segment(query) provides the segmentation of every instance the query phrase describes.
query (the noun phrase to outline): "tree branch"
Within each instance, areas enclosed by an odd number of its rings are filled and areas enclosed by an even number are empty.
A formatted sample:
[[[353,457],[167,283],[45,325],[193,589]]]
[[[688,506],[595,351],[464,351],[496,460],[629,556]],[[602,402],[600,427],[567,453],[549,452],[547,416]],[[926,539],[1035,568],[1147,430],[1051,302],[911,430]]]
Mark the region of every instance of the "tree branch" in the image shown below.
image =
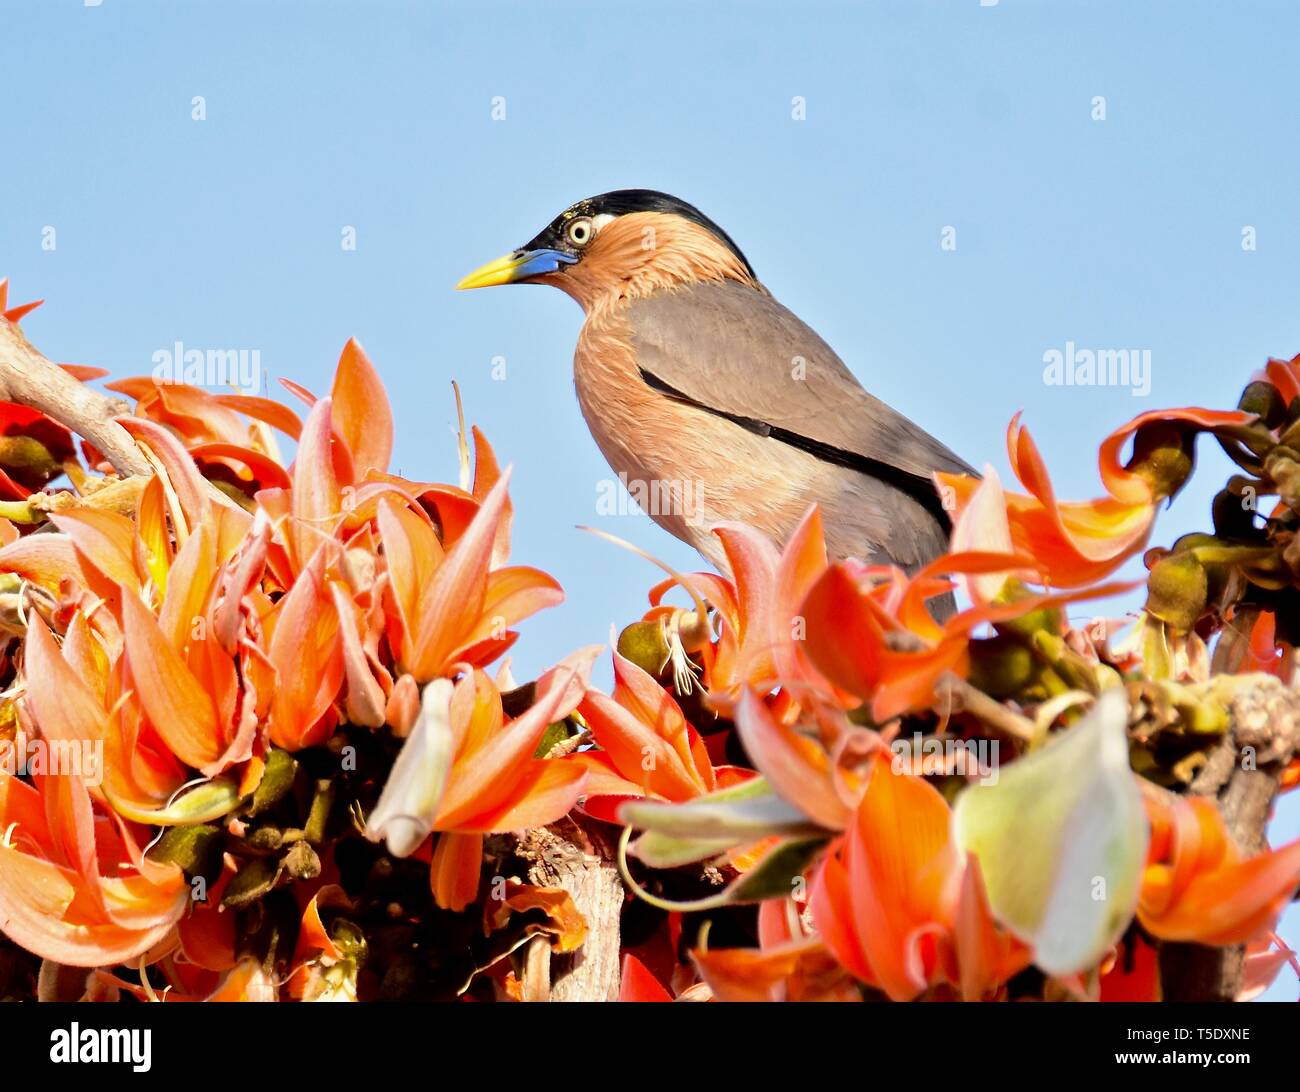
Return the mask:
[[[1187,791],[1192,794],[1216,799],[1230,835],[1243,854],[1256,854],[1266,847],[1266,828],[1284,769],[1300,745],[1300,695],[1269,676],[1257,676],[1233,695],[1230,708],[1231,726]],[[1181,943],[1165,943],[1160,946],[1159,965],[1163,999],[1173,1001],[1233,1001],[1241,991],[1246,953],[1243,946],[1220,948]]]
[[[617,1001],[620,985],[620,919],[625,896],[622,880],[613,860],[612,846],[605,839],[599,825],[572,815],[549,827],[520,833],[514,853],[527,863],[529,883],[566,889],[587,924],[587,937],[581,948],[571,955],[552,955],[544,943],[527,954],[531,972],[525,974],[525,997],[530,1000],[573,1001]],[[549,957],[545,969],[536,963]]]
[[[123,477],[151,473],[150,465],[132,438],[113,418],[130,411],[125,402],[100,393],[74,378],[36,350],[15,323],[0,319],[0,399],[24,405],[44,413],[94,445]]]

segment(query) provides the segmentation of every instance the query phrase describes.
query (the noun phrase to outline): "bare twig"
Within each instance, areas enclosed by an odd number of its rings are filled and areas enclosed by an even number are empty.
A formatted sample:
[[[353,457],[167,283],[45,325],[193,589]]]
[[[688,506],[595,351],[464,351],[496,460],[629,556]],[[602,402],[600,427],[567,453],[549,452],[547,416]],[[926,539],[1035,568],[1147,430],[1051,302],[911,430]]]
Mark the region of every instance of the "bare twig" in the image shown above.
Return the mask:
[[[947,698],[951,702],[950,713],[968,712],[990,726],[1014,738],[1030,743],[1038,736],[1033,722],[993,699],[953,673],[946,673],[939,681],[936,690],[939,696]]]
[[[125,402],[100,393],[74,378],[36,350],[15,323],[0,319],[0,399],[25,405],[44,413],[94,445],[123,477],[152,473],[149,464],[132,438],[113,418],[130,410]]]

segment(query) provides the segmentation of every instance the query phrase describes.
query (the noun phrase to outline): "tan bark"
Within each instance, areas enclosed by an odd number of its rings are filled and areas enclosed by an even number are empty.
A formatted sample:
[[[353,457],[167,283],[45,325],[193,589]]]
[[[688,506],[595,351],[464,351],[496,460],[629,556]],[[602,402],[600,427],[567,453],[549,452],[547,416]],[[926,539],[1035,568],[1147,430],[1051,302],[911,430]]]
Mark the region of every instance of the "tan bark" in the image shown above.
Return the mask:
[[[520,834],[515,853],[526,862],[529,883],[567,890],[587,924],[587,939],[581,948],[570,956],[549,953],[545,941],[535,941],[526,958],[524,978],[525,997],[530,1000],[573,1001],[616,1001],[620,985],[620,917],[625,898],[623,885],[609,844],[598,825],[569,817],[549,827]]]
[[[51,362],[34,347],[15,323],[0,319],[0,399],[28,406],[44,413],[94,445],[123,477],[151,472],[150,466],[133,439],[114,419],[130,410],[127,403],[96,391]]]
[[[1231,727],[1189,788],[1190,793],[1216,799],[1221,810],[1229,833],[1243,853],[1252,854],[1264,849],[1266,828],[1283,770],[1300,746],[1300,695],[1275,679],[1261,676],[1259,682],[1236,693],[1231,704]],[[1163,998],[1170,1001],[1232,1001],[1241,991],[1245,954],[1243,946],[1216,948],[1181,943],[1163,943],[1160,948],[1159,963]]]

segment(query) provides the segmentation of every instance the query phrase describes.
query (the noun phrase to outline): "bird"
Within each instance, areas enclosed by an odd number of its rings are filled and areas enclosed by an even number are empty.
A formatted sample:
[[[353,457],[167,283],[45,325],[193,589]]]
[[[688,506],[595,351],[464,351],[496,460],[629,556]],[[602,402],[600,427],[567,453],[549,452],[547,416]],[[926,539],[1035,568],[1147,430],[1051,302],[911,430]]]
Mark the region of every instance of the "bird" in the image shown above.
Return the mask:
[[[658,190],[623,189],[594,196],[569,206],[524,246],[471,272],[457,284],[459,290],[510,284],[548,284],[570,295],[586,313],[574,355],[574,381],[581,412],[604,459],[654,521],[728,573],[723,543],[711,528],[722,521],[743,521],[784,545],[814,502],[819,505],[827,553],[832,559],[894,565],[912,573],[947,550],[951,520],[931,478],[935,471],[974,474],[971,467],[939,441],[864,389],[843,361],[818,334],[772,296],[731,236],[692,204]]]

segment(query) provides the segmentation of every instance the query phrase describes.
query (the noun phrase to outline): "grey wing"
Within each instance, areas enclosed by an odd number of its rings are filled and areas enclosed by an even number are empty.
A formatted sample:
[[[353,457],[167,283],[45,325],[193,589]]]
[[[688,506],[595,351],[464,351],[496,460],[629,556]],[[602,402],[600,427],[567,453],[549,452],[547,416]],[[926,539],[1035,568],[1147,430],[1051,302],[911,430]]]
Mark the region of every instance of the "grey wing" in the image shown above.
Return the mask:
[[[646,382],[669,394],[842,465],[889,483],[934,510],[938,502],[930,476],[936,471],[975,473],[971,467],[946,447],[896,411],[867,392],[829,346],[799,318],[767,294],[734,282],[702,284],[634,301],[627,310],[638,363]]]

